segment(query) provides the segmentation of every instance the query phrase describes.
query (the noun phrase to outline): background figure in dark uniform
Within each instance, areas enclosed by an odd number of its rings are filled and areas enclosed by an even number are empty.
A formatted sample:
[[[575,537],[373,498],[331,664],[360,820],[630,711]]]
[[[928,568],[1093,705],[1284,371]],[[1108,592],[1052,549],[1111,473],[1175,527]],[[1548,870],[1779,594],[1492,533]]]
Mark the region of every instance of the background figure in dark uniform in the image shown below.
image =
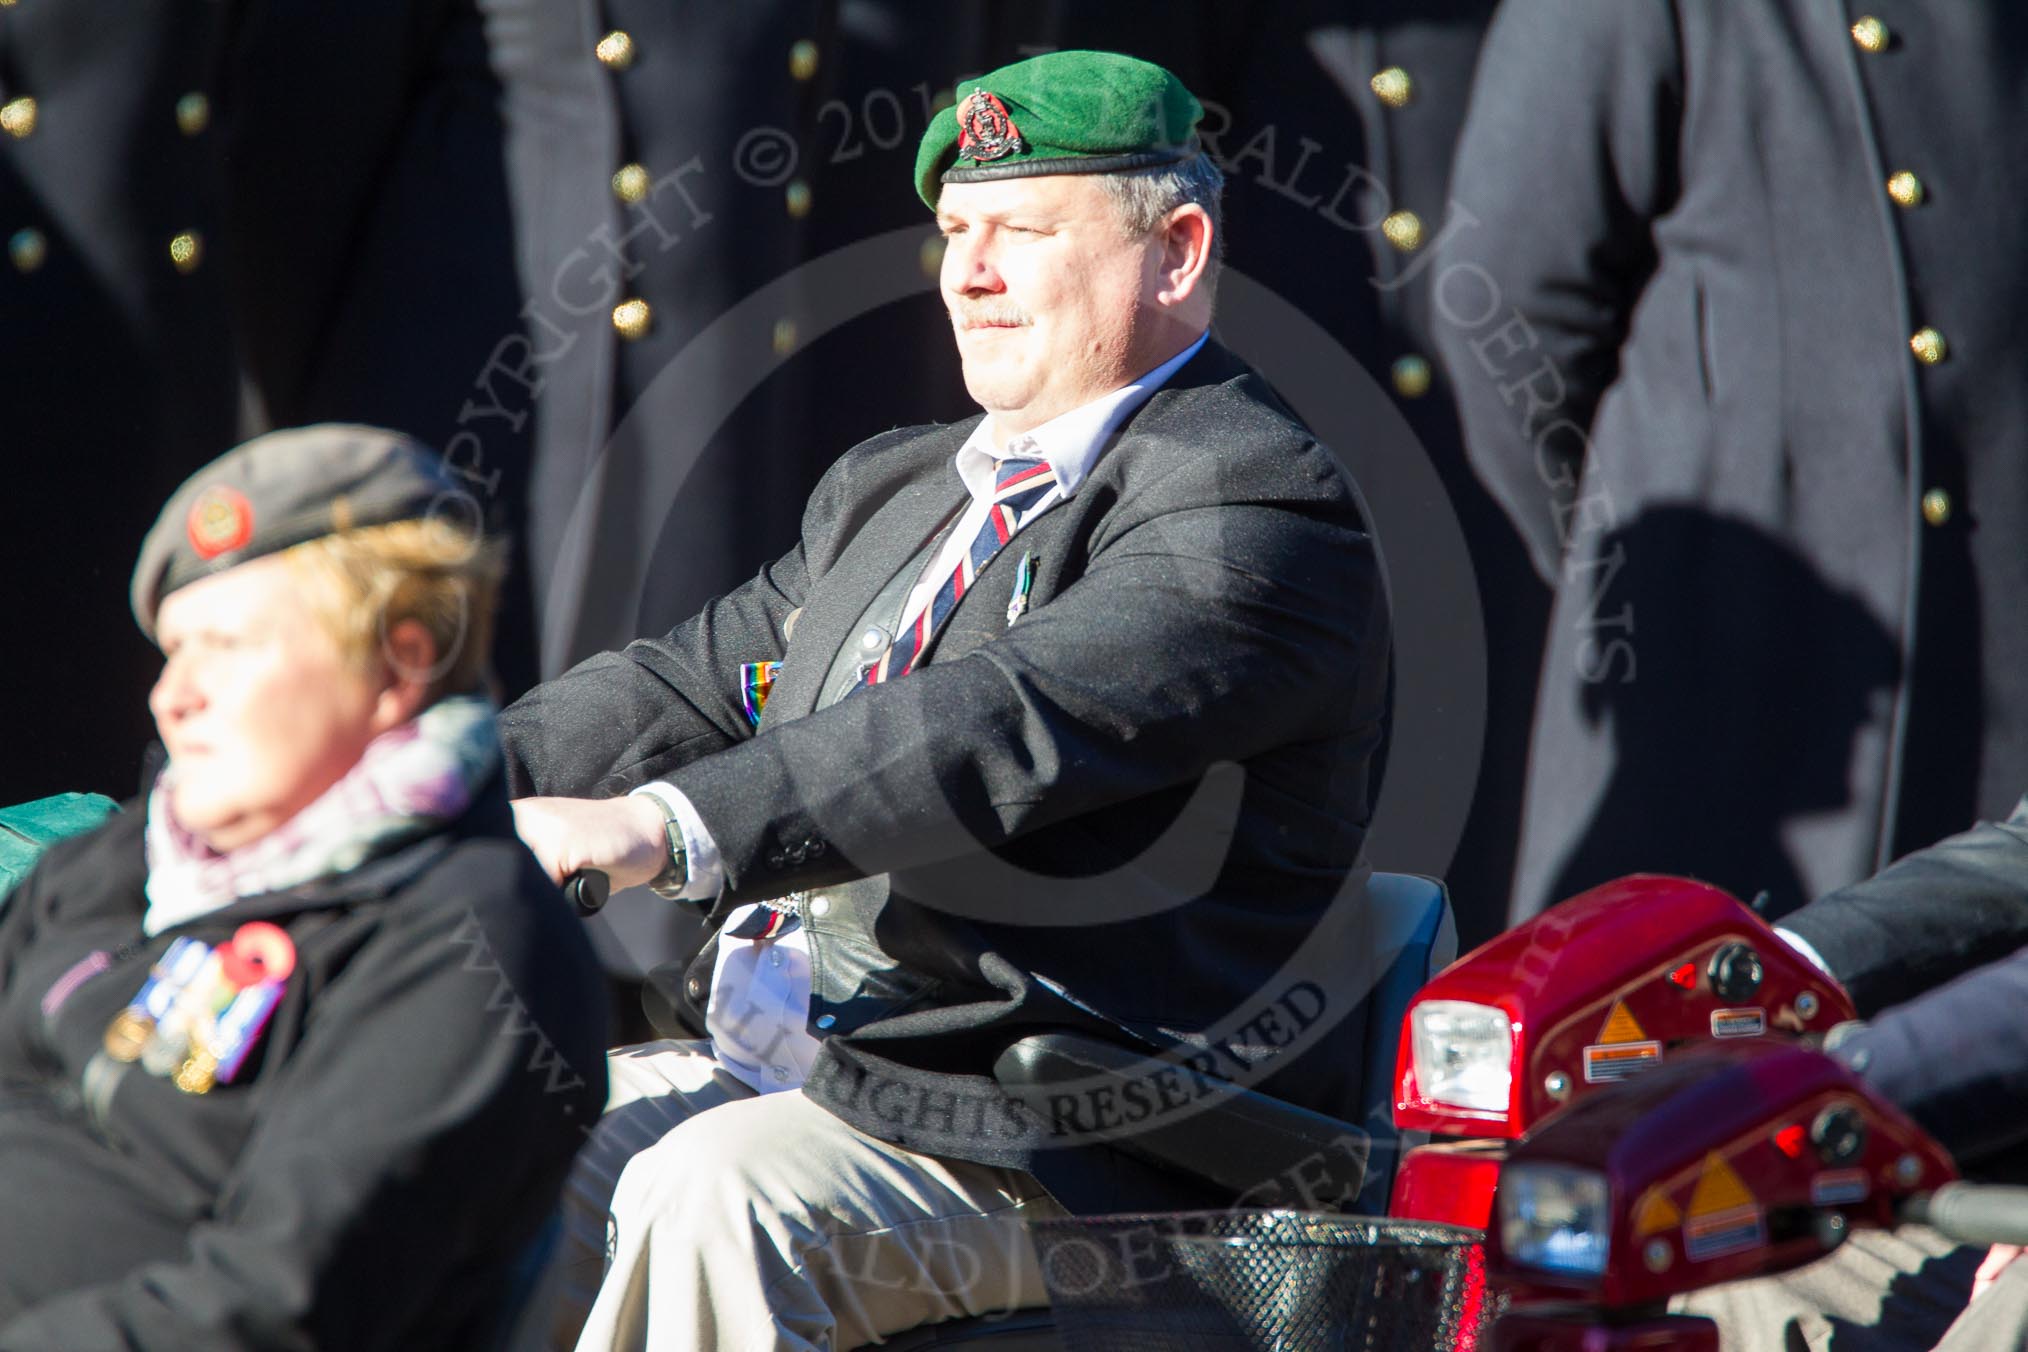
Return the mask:
[[[898,5],[809,0],[747,5],[590,0],[569,4],[493,1],[493,33],[506,87],[510,174],[527,302],[527,343],[489,368],[474,399],[484,421],[528,417],[536,440],[531,542],[546,674],[642,632],[659,632],[741,581],[797,534],[799,506],[839,445],[922,415],[922,391],[959,389],[932,283],[931,232],[890,189],[949,77],[965,62],[963,17],[920,23]],[[895,352],[911,354],[911,381],[892,380]]]
[[[1536,723],[1514,915],[1663,858],[1697,858],[1697,873],[1747,896],[1769,887],[1778,911],[1847,883],[1979,816],[2001,816],[2028,775],[2028,634],[2012,607],[2028,589],[2028,461],[2018,445],[2028,424],[2028,257],[2016,245],[2028,227],[2028,12],[1979,4],[1606,5],[1583,0],[1509,0],[1489,34],[1452,186],[1477,225],[1447,234],[1438,260],[1439,338],[1455,382],[1475,464],[1529,540],[1538,569],[1559,584]],[[1762,534],[1798,557],[1830,592],[1855,597],[1899,655],[1891,676],[1826,630],[1827,612],[1769,603],[1750,576],[1711,560],[1709,534],[1656,524],[1660,510],[1691,512]],[[1694,792],[1674,757],[1630,731],[1698,720],[1715,730],[1698,749]],[[1788,868],[1767,868],[1739,846],[1778,838]],[[1819,792],[1826,777],[1845,785],[1833,804]],[[1866,710],[1854,740],[1848,710]]]
[[[509,208],[501,99],[480,10],[473,0],[412,0],[379,6],[234,5],[219,41],[219,150],[226,202],[223,264],[231,286],[234,324],[250,382],[252,430],[327,421],[364,422],[403,430],[441,450],[478,507],[521,540],[529,493],[529,430],[524,419],[482,416],[484,378],[497,352],[523,343],[522,299],[515,263],[517,224]],[[526,548],[516,551],[503,600],[494,664],[505,694],[517,694],[537,679]]]
[[[213,108],[205,76],[217,6],[195,0],[152,0],[82,8],[54,0],[20,0],[0,8],[0,242],[0,450],[7,469],[7,525],[0,537],[6,643],[0,666],[0,804],[86,787],[126,798],[140,783],[141,750],[151,734],[144,699],[160,660],[123,619],[127,544],[142,535],[173,486],[232,442],[239,399],[215,249],[217,224],[210,174]]]
[[[1477,945],[1503,929],[1519,827],[1528,730],[1550,593],[1528,567],[1520,539],[1466,462],[1456,407],[1436,363],[1430,251],[1446,225],[1450,169],[1481,40],[1493,9],[1491,0],[1308,0],[1245,7],[1251,32],[1225,77],[1206,82],[1231,113],[1220,143],[1229,184],[1230,266],[1271,288],[1311,316],[1390,393],[1414,441],[1382,453],[1426,456],[1448,499],[1423,510],[1454,512],[1468,544],[1480,611],[1416,615],[1413,628],[1481,624],[1485,657],[1485,727],[1471,811],[1448,863],[1412,861],[1412,866],[1442,872],[1454,901],[1462,945]],[[1413,566],[1419,520],[1375,522],[1392,567]],[[1431,756],[1437,750],[1398,740],[1394,757]],[[1398,842],[1375,841],[1381,868]]]

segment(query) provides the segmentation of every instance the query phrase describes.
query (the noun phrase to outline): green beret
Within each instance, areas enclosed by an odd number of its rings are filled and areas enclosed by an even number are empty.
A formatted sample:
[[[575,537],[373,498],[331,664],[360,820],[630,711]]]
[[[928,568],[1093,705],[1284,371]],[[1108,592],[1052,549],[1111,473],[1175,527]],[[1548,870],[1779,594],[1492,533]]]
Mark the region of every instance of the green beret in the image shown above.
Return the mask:
[[[1044,54],[958,84],[955,105],[934,115],[916,156],[918,194],[934,211],[942,185],[1031,175],[1119,172],[1181,162],[1199,151],[1195,127],[1203,112],[1200,103],[1173,74],[1158,65],[1114,53],[1077,50]]]
[[[481,514],[475,505],[457,501],[470,496],[435,453],[399,433],[364,426],[326,424],[274,431],[238,446],[193,475],[171,496],[143,543],[131,583],[131,606],[142,631],[152,639],[160,600],[183,586],[251,560],[334,533],[437,514],[454,523],[476,528]]]

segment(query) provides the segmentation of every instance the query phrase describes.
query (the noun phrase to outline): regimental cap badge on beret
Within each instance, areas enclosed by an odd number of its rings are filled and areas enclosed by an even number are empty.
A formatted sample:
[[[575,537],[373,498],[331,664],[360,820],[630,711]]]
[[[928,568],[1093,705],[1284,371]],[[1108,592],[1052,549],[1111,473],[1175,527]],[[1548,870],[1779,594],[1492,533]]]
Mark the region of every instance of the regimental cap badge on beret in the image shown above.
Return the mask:
[[[1011,154],[1027,153],[1028,148],[1004,103],[992,93],[978,88],[958,106],[955,116],[959,127],[958,156],[982,163],[997,161]]]
[[[916,183],[919,195],[934,210],[943,185],[1025,176],[1127,172],[1186,161],[1201,151],[1195,128],[1203,107],[1173,74],[1158,65],[1108,51],[1061,51],[1018,62],[957,86],[953,107],[932,117],[916,158]]]
[[[199,559],[209,561],[246,545],[252,536],[254,523],[252,506],[244,494],[229,485],[213,484],[203,489],[192,503],[186,521],[186,534],[192,549]]]

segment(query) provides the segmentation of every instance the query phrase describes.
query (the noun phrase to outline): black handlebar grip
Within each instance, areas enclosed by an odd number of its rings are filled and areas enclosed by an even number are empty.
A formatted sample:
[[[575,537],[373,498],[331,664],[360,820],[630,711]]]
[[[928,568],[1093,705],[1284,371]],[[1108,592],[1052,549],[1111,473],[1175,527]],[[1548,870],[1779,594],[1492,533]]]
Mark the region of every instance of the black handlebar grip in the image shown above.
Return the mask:
[[[1900,1207],[1903,1220],[1928,1225],[1960,1244],[2028,1244],[2028,1186],[1952,1182],[1929,1194],[1912,1196]]]
[[[610,879],[604,871],[585,868],[566,879],[563,891],[580,915],[587,917],[597,913],[606,904],[610,894]]]

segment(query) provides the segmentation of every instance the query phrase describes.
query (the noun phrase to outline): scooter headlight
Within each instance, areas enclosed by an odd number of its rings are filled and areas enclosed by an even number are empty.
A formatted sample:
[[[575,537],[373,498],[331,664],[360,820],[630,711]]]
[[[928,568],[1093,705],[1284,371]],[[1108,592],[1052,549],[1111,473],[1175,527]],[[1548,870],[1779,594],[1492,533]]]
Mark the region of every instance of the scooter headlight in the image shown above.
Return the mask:
[[[1572,1277],[1599,1278],[1606,1270],[1611,1228],[1610,1197],[1607,1179],[1597,1172],[1558,1164],[1513,1164],[1501,1170],[1496,1193],[1502,1249],[1515,1265]]]
[[[1431,1000],[1412,1009],[1412,1046],[1416,1091],[1426,1102],[1505,1118],[1509,1108],[1513,1071],[1514,1037],[1509,1015],[1499,1008],[1460,1001]]]

